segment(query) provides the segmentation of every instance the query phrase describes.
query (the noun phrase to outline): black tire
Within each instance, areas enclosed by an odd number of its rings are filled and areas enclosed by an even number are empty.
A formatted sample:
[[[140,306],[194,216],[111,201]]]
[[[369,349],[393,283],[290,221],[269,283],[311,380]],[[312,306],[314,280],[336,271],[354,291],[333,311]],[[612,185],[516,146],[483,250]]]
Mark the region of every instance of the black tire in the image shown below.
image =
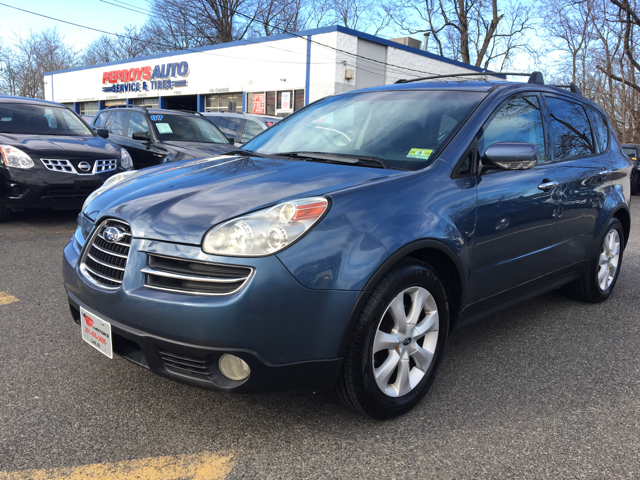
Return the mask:
[[[11,216],[11,210],[5,205],[1,202],[0,203],[0,222],[4,222],[9,220]]]
[[[400,262],[386,273],[372,292],[353,330],[341,374],[332,393],[338,399],[357,412],[381,420],[398,416],[410,410],[424,397],[435,379],[445,352],[449,326],[449,311],[446,293],[436,274],[425,264],[415,260]],[[389,308],[393,300],[397,301],[394,306],[400,305],[405,317],[409,316],[408,328],[402,333],[397,333],[398,346],[379,351],[374,355],[374,340],[389,331],[393,333],[390,326],[397,326]],[[387,378],[401,387],[396,391],[393,382],[374,378],[375,363],[380,371],[388,358],[388,365],[393,365],[395,358],[389,358],[398,351],[396,366],[389,366],[386,371],[393,372]],[[386,395],[377,382],[386,384],[387,391],[393,391],[397,396]],[[431,360],[425,360],[419,352],[431,352]],[[408,383],[402,383],[401,377],[406,378]],[[408,393],[402,394],[407,388],[411,388]],[[423,294],[425,289],[430,297]],[[415,381],[413,388],[410,379]],[[420,309],[412,305],[421,305]],[[420,329],[424,329],[425,333],[420,333]],[[421,360],[425,367],[420,367]],[[413,318],[418,319],[411,324]],[[401,368],[405,375],[400,374]]]
[[[589,267],[583,277],[567,285],[566,290],[569,295],[575,298],[586,302],[595,303],[599,303],[607,299],[612,293],[617,281],[622,263],[624,247],[624,232],[621,222],[616,218],[609,219],[609,221],[601,237]],[[600,256],[605,253],[605,243],[612,232],[616,232],[619,240],[619,250],[616,269],[610,281],[603,287],[598,280],[598,276],[601,271],[600,264]],[[608,275],[609,270],[606,270]]]

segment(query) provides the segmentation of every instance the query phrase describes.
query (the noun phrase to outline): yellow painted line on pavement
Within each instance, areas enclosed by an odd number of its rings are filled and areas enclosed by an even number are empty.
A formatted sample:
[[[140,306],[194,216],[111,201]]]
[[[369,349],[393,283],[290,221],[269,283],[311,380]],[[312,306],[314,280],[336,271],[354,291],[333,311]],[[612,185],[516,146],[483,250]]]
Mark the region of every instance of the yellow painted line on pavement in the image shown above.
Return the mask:
[[[0,292],[0,305],[5,305],[17,302],[19,299],[5,292]]]
[[[233,453],[220,454],[208,453],[198,454],[157,457],[110,463],[95,464],[76,467],[35,470],[28,470],[16,472],[0,472],[0,480],[86,480],[90,479],[101,480],[179,480],[183,479],[194,480],[222,480],[228,475],[235,463]]]

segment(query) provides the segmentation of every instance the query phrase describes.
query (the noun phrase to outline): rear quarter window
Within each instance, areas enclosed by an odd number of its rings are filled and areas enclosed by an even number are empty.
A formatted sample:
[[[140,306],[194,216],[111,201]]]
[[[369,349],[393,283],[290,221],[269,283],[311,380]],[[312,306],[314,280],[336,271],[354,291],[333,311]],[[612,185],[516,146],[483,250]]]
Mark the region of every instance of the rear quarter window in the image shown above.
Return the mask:
[[[545,96],[545,100],[551,119],[551,134],[553,145],[554,159],[557,161],[594,154],[596,151],[592,130],[586,114],[585,108],[580,104],[554,97]]]

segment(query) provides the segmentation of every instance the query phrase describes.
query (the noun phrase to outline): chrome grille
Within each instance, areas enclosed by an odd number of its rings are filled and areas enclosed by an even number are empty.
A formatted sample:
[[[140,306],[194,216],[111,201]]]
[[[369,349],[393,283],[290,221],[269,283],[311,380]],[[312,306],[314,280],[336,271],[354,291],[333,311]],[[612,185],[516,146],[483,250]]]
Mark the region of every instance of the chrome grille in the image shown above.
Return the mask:
[[[101,173],[115,170],[117,167],[117,159],[109,159],[105,160],[96,160],[93,170],[93,173]]]
[[[53,171],[70,173],[77,174],[76,170],[69,160],[47,159],[42,158],[41,160],[45,167],[49,170]]]
[[[119,288],[123,280],[131,243],[131,232],[128,223],[113,219],[108,219],[101,223],[94,233],[89,244],[85,250],[81,266],[81,270],[87,278],[100,287],[111,290]],[[121,240],[112,242],[106,240],[103,235],[107,227],[114,227],[120,230],[124,235]]]
[[[227,295],[235,293],[245,285],[253,273],[253,267],[217,264],[163,256],[154,254],[148,254],[148,266],[140,271],[146,275],[145,286],[155,289],[194,295]]]
[[[78,172],[74,166],[69,160],[61,159],[41,159],[42,162],[47,169],[53,171],[69,173],[80,175],[88,175],[113,171],[117,169],[118,159],[110,159],[92,160],[83,161],[91,165],[93,161],[93,167],[88,171]]]
[[[208,375],[211,364],[210,360],[180,355],[160,350],[159,352],[160,356],[168,370],[172,370],[184,374],[192,374],[204,376]]]

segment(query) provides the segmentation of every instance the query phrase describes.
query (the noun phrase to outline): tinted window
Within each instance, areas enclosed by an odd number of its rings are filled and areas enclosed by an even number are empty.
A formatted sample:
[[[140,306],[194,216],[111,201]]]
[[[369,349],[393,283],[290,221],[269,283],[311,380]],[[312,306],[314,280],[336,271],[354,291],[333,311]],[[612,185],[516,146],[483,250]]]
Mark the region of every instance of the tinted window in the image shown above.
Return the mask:
[[[551,120],[551,133],[555,160],[561,160],[581,156],[589,155],[595,153],[595,147],[590,126],[583,106],[579,104],[552,97],[545,97]]]
[[[217,127],[228,137],[231,138],[235,138],[239,133],[242,126],[243,120],[239,118],[221,117]]]
[[[606,121],[603,116],[594,110],[588,107],[589,114],[592,124],[596,142],[596,145],[599,152],[603,152],[607,150],[608,146],[609,138],[609,133]]]
[[[634,160],[638,159],[637,158],[636,150],[635,148],[623,147],[623,150],[626,155],[630,158]]]
[[[136,112],[132,112],[129,121],[127,136],[131,138],[134,132],[143,132],[149,134],[149,126],[147,121],[144,115],[140,113]]]
[[[51,106],[46,104],[39,105],[4,103],[0,105],[0,133],[6,133],[36,135],[75,136],[93,136],[91,130],[72,112],[68,108]]]
[[[128,117],[130,112],[122,110],[118,111],[113,111],[109,120],[107,128],[110,132],[116,135],[125,136]]]
[[[104,128],[104,125],[106,125],[109,116],[111,112],[105,112],[101,114],[97,116],[97,117],[94,121],[94,126],[97,128]]]
[[[263,131],[262,126],[257,122],[251,120],[247,120],[243,131],[241,139],[241,143],[245,143]]]
[[[487,147],[498,142],[517,142],[534,144],[538,149],[538,164],[546,160],[541,111],[537,96],[528,96],[516,98],[503,105],[488,125],[485,126],[479,141],[479,151],[482,156]]]

